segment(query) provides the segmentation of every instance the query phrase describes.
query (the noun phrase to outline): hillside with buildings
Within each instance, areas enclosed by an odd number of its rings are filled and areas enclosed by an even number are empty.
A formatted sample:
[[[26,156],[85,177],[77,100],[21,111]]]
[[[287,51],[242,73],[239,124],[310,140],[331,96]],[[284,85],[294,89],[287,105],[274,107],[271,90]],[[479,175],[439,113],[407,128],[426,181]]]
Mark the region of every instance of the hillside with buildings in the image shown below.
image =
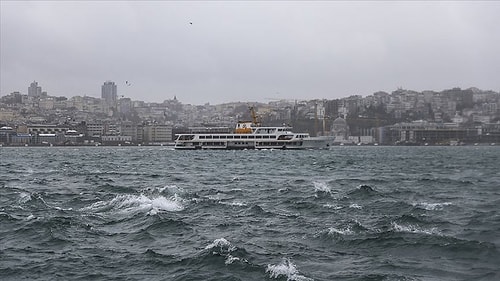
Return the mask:
[[[176,133],[191,131],[201,127],[232,129],[237,121],[250,119],[249,106],[254,106],[262,124],[277,125],[285,123],[294,127],[296,131],[306,131],[313,135],[335,135],[337,144],[427,145],[500,144],[500,93],[475,88],[417,92],[400,88],[390,93],[380,91],[365,97],[356,95],[332,100],[279,100],[266,103],[260,103],[251,101],[213,105],[199,105],[183,104],[173,97],[162,102],[147,103],[120,96],[115,82],[105,81],[101,88],[101,98],[82,96],[69,97],[48,95],[36,82],[31,83],[26,94],[15,92],[0,97],[0,146],[48,145],[158,145],[171,143]]]

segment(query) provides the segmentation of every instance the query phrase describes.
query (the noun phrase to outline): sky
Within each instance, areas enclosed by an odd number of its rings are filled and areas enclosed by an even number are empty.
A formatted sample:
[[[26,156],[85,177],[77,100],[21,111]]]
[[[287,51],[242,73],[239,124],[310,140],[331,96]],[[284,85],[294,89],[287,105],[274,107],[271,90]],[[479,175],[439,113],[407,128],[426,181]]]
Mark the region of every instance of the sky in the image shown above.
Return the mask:
[[[500,91],[500,1],[239,1],[22,1],[0,0],[0,96],[17,91],[26,94],[31,81],[37,81],[44,91],[53,96],[101,96],[101,85],[109,79],[117,84],[119,96],[150,102],[162,102],[175,96],[183,103],[194,104],[259,101],[264,102],[285,99],[334,99],[355,95],[367,96],[379,91],[391,92],[399,88],[421,91],[428,90],[440,91],[456,87]]]

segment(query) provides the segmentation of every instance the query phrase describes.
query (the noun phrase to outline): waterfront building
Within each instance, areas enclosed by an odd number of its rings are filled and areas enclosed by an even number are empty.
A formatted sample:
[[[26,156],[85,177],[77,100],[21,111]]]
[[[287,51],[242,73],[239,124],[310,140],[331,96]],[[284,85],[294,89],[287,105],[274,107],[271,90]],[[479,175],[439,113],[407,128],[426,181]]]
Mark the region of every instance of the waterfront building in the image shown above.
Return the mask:
[[[105,134],[105,125],[103,122],[99,121],[95,121],[93,122],[87,122],[86,125],[86,131],[88,136],[91,137],[99,137]]]
[[[133,142],[138,142],[139,139],[141,139],[142,141],[142,136],[139,138],[138,135],[138,127],[135,123],[128,121],[126,122],[122,122],[120,126],[120,135],[123,136],[129,136],[131,137],[130,141]],[[142,134],[142,130],[141,133]]]
[[[385,138],[388,144],[402,144],[445,145],[455,143],[468,143],[475,142],[478,137],[478,133],[477,129],[469,128],[460,128],[458,124],[448,123],[433,123],[421,120],[420,120],[408,123],[398,123],[388,127]]]
[[[36,124],[32,125],[27,125],[27,133],[32,135],[49,134],[56,134],[54,135],[64,134],[68,129],[69,131],[69,127],[49,124]]]
[[[126,144],[130,144],[132,141],[132,136],[127,136],[113,135],[109,135],[107,136],[103,136],[102,135],[101,140],[104,145],[111,145]]]
[[[16,131],[11,127],[8,126],[4,126],[0,128],[0,143],[1,145],[6,144],[10,144],[12,140],[12,137],[17,135]]]
[[[16,135],[12,135],[11,142],[10,144],[15,146],[19,146],[28,145],[30,142],[31,144],[32,136],[31,134],[21,133],[17,133]]]
[[[164,143],[171,142],[173,141],[172,136],[172,126],[166,125],[154,124],[150,124],[152,125],[145,125],[143,128],[143,142],[147,144]]]

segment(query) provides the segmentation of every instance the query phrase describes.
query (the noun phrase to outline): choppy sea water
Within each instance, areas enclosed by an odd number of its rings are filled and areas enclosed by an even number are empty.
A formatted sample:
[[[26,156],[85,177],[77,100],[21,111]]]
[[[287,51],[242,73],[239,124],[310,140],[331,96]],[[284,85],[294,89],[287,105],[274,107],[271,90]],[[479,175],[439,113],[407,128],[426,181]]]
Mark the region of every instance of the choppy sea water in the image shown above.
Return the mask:
[[[496,147],[335,147],[328,151],[175,151],[162,147],[35,147],[0,148],[0,280],[500,280],[500,149]]]

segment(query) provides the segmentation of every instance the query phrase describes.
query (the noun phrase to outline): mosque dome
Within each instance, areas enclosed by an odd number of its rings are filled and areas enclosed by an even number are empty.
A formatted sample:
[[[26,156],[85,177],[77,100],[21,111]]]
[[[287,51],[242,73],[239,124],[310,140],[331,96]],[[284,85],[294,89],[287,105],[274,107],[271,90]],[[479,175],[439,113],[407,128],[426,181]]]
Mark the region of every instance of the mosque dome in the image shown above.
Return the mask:
[[[336,138],[336,140],[341,141],[347,138],[348,134],[349,128],[345,119],[338,117],[332,123],[331,131]]]
[[[333,125],[342,125],[347,126],[347,124],[346,120],[340,117],[336,118],[333,122]]]

